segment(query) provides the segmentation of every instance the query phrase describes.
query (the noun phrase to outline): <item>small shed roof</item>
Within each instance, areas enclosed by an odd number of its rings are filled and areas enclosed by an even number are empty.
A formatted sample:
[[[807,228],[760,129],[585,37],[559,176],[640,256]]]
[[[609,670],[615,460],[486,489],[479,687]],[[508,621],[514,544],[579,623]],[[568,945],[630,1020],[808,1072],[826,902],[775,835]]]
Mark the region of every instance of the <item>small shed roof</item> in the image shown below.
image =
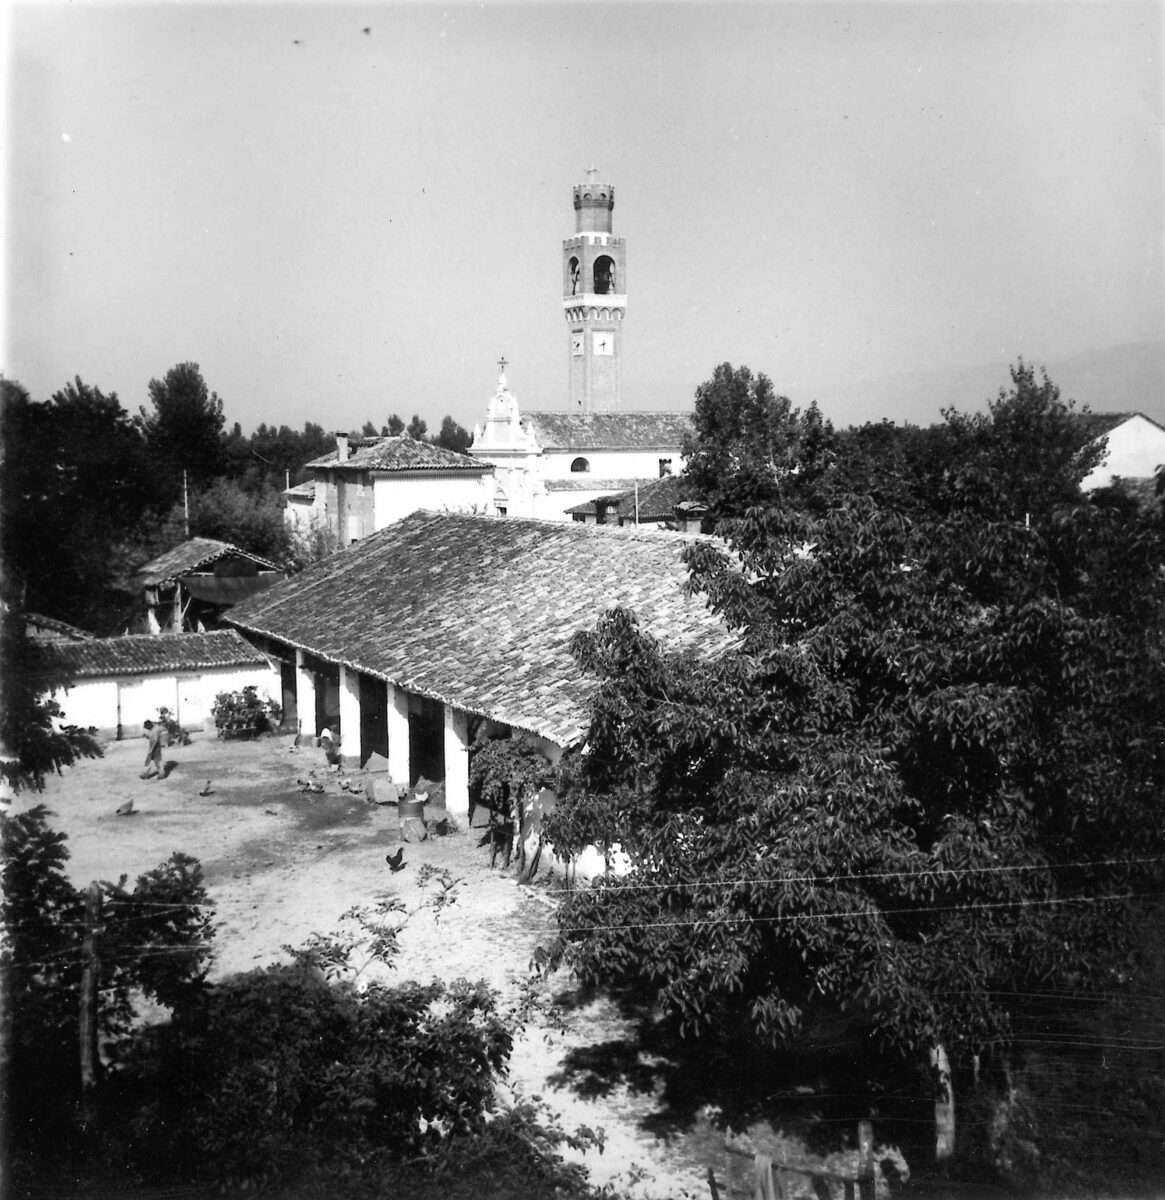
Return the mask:
[[[54,645],[54,652],[67,671],[75,678],[165,673],[181,670],[202,670],[218,667],[241,667],[266,663],[268,659],[233,629],[197,633],[152,635],[131,635]]]
[[[60,642],[71,642],[93,640],[95,635],[57,619],[26,611],[25,622],[28,635],[37,640]]]
[[[184,575],[204,570],[222,558],[236,556],[251,560],[262,569],[278,571],[276,564],[229,543],[210,538],[196,537],[191,538],[143,565],[134,573],[133,582],[136,587],[151,587],[170,582]]]
[[[653,480],[640,482],[637,495],[634,488],[622,490],[598,498],[617,511],[619,516],[633,518],[637,501],[639,521],[644,522],[657,522],[672,518],[677,504],[690,499],[688,482],[681,476],[668,475]],[[570,514],[595,515],[597,501],[589,501],[565,510]]]
[[[711,653],[732,640],[727,629],[699,598],[684,593],[687,573],[680,554],[696,537],[652,530],[599,528],[573,523],[420,511],[352,545],[231,610],[230,621],[241,628],[455,706],[568,745],[585,732],[593,680],[583,676],[568,649],[575,632],[593,628],[604,612],[619,605],[634,610],[643,628],[670,649]]]

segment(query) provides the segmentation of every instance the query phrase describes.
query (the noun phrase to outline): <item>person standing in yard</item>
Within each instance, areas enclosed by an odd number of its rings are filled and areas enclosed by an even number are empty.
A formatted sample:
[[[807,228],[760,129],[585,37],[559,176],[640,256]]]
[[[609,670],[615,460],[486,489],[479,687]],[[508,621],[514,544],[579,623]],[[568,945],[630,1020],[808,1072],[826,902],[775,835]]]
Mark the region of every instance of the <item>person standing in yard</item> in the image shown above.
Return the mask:
[[[142,775],[143,779],[161,775],[162,767],[162,738],[163,730],[161,724],[157,725],[151,720],[147,719],[143,724],[143,729],[148,739],[147,752],[145,762],[146,772]]]

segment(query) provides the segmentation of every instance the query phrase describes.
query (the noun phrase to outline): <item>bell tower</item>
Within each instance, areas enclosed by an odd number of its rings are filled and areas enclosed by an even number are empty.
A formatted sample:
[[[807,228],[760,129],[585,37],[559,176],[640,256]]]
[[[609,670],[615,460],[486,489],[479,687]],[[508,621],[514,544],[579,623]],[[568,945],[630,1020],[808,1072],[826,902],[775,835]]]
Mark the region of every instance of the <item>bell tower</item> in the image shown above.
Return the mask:
[[[626,306],[626,258],[625,239],[612,236],[613,186],[597,180],[597,168],[587,170],[587,182],[573,187],[573,200],[576,217],[575,235],[563,241],[563,308],[568,330],[569,400],[570,410],[590,412],[618,411],[621,406],[622,329]]]

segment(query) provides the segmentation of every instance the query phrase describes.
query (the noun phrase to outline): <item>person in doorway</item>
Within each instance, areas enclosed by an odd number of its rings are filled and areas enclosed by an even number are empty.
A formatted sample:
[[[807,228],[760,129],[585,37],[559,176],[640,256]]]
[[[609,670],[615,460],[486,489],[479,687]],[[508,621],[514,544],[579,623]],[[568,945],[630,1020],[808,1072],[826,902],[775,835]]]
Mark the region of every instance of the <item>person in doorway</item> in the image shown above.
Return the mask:
[[[334,766],[339,763],[339,739],[334,736],[329,728],[325,727],[320,733],[319,742],[320,746],[324,751],[326,759],[329,765]]]
[[[163,727],[147,719],[143,724],[144,733],[148,740],[145,764],[146,769],[142,779],[160,777],[162,773],[162,745]]]

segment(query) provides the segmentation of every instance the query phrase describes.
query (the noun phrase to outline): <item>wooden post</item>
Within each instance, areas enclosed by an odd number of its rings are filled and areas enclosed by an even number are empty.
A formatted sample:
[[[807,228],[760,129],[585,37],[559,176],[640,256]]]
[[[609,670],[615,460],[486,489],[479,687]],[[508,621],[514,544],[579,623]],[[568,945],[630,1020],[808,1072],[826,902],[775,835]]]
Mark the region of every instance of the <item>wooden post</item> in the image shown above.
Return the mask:
[[[87,1128],[93,1121],[95,1116],[95,1098],[98,1064],[98,975],[97,932],[101,915],[101,886],[93,881],[87,891],[86,900],[85,930],[82,954],[83,959],[80,998],[79,1042],[80,1060],[82,1121]]]
[[[707,1167],[707,1180],[711,1195],[711,1200],[720,1200],[720,1196],[712,1166]]]
[[[938,1162],[947,1161],[954,1156],[956,1131],[954,1098],[949,1061],[944,1046],[938,1043],[932,1050],[930,1059],[935,1081],[935,1157]]]
[[[876,1192],[876,1167],[874,1157],[872,1123],[867,1120],[859,1121],[858,1130],[859,1164],[858,1169],[858,1200],[875,1200]]]

